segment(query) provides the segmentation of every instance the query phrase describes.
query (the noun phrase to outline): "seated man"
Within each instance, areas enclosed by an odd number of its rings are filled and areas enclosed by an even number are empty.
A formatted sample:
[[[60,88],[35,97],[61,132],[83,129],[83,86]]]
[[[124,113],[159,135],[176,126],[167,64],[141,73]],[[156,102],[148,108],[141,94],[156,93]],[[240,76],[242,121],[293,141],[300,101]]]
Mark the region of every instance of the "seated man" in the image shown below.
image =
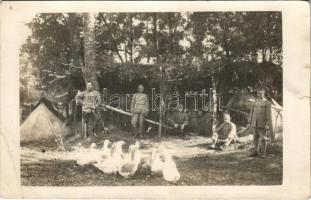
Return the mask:
[[[179,104],[176,112],[175,110],[170,117],[169,116],[168,121],[169,125],[174,127],[174,128],[182,133],[182,136],[185,136],[184,130],[185,128],[189,123],[189,119],[188,115],[184,110],[184,108],[182,104]]]
[[[236,131],[236,126],[235,124],[231,122],[231,118],[229,113],[224,113],[223,117],[224,121],[217,129],[216,127],[216,131],[217,132],[213,133],[212,140],[213,138],[213,143],[210,147],[215,148],[217,144],[221,150],[223,150],[230,145],[232,141],[235,142],[239,141],[238,140],[238,137]]]

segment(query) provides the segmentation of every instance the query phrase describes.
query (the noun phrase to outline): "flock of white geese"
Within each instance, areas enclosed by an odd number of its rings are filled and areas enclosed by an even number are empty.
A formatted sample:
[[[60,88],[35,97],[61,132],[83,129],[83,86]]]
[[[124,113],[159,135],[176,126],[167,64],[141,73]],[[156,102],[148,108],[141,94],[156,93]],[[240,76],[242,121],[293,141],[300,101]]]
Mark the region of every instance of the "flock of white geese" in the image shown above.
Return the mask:
[[[153,174],[160,174],[166,181],[171,182],[177,182],[180,178],[180,174],[172,157],[172,156],[167,149],[157,148],[153,148],[151,152],[147,156],[143,157],[140,149],[140,145],[139,141],[136,141],[135,144],[130,145],[127,153],[123,152],[122,147],[125,143],[124,141],[120,141],[112,143],[108,140],[105,140],[102,147],[98,147],[95,143],[92,143],[89,148],[84,148],[81,144],[74,148],[73,155],[72,155],[79,165],[83,166],[91,164],[100,170],[104,173],[117,175],[118,174],[125,178],[129,178],[133,176],[136,172],[139,166],[145,167],[150,169]]]

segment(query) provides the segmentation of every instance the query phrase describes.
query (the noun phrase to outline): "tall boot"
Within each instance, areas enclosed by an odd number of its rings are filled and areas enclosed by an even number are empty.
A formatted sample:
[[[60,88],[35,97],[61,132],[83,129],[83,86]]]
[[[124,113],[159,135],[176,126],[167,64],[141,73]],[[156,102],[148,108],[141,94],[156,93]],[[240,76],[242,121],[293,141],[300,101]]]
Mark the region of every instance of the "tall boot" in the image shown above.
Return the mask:
[[[143,131],[143,127],[140,123],[138,129],[138,134],[139,138],[143,138],[143,134],[144,136]]]
[[[139,138],[139,133],[136,127],[133,127],[132,130],[134,134],[135,139],[136,138]]]
[[[258,153],[259,157],[264,158],[266,157],[266,155],[267,141],[263,138],[261,139],[260,139],[258,147]]]
[[[256,137],[254,137],[254,143],[253,141],[254,146],[254,150],[253,151],[249,156],[254,157],[258,156],[259,149],[259,145],[258,138]]]
[[[88,136],[88,130],[87,123],[83,122],[83,130],[84,136],[83,136],[85,140]]]

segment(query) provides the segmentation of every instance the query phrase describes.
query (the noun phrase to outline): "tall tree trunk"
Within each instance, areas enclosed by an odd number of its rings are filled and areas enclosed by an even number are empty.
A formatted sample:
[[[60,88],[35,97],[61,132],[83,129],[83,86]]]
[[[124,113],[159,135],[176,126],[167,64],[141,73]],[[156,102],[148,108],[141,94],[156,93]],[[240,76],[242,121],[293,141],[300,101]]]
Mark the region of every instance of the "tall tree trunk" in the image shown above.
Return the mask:
[[[157,17],[157,13],[154,13],[153,19],[154,33],[154,45],[157,59],[156,63],[157,62],[158,64],[159,60],[159,56],[158,43],[157,28],[157,20],[158,22]]]
[[[146,26],[146,30],[147,36],[149,34],[149,22],[147,19],[146,24],[147,24]],[[150,63],[150,55],[148,52],[147,57],[147,63]],[[146,40],[146,41],[148,47],[150,43],[149,38],[150,37],[147,37]]]
[[[168,13],[168,18],[169,34],[169,38],[168,51],[165,57],[166,57],[165,61],[163,62],[170,62],[173,57],[169,55],[175,55],[174,52],[175,54],[173,47],[173,38],[174,40],[173,36],[172,31],[173,33],[172,29],[173,25],[172,24],[172,17],[173,13]]]
[[[213,52],[215,52],[212,48],[211,53],[211,60],[214,61],[215,61],[215,53]]]
[[[99,91],[99,86],[96,73],[96,65],[95,61],[96,57],[95,47],[96,49],[95,42],[95,18],[94,13],[83,13],[83,17],[84,35],[84,60],[85,62],[83,67],[82,68],[83,75],[86,82],[92,82],[95,89]]]
[[[160,125],[158,131],[158,137],[162,137],[162,132],[163,116],[162,101],[161,101],[162,99],[160,98],[159,116],[159,121]],[[162,92],[163,90],[163,74],[161,69],[160,82],[160,93],[163,98]]]
[[[229,50],[228,35],[227,35],[229,32],[229,18],[228,13],[225,13],[225,20],[226,20],[224,25],[223,40],[224,48],[227,60],[227,66],[229,67],[231,64],[230,52]]]
[[[159,53],[158,44],[158,34],[157,36],[158,29],[157,25],[158,21],[157,17],[158,19],[157,13],[154,13],[153,16],[153,25],[154,31],[153,29],[154,43],[154,48],[156,56],[156,63],[160,63]],[[158,137],[160,137],[162,136],[162,132],[163,116],[163,109],[161,99],[160,97],[159,117],[159,121],[160,125],[158,131]],[[163,97],[162,91],[163,89],[162,87],[163,77],[162,68],[160,68],[160,93]]]
[[[67,61],[68,64],[70,61],[70,59],[73,59],[75,65],[81,61],[85,60],[81,56],[81,43],[79,35],[79,29],[76,29],[77,24],[75,23],[70,23],[69,27],[70,33],[70,57]],[[69,13],[69,21],[72,22],[76,22],[76,20],[74,20],[77,16],[77,14]]]
[[[213,134],[216,130],[217,122],[217,98],[216,87],[216,83],[214,75],[212,77],[212,99],[211,97],[212,103],[212,120],[213,118],[212,123],[212,132]]]
[[[272,48],[270,44],[269,46],[269,61],[268,59],[269,63],[272,63]]]
[[[109,22],[108,24],[105,18],[106,17],[103,17],[103,21],[106,26],[110,31],[109,31],[112,41],[114,48],[113,48],[121,62],[124,63],[124,61],[119,51],[118,45],[115,40],[115,38],[112,32],[111,18],[110,20],[109,18]]]
[[[266,62],[266,50],[263,46],[262,51],[262,57],[263,61],[261,62]]]
[[[229,67],[231,63],[230,53],[229,51],[229,47],[227,39],[227,29],[223,34],[223,38],[224,48],[227,60],[227,66]]]
[[[270,26],[271,21],[270,18],[270,14],[268,13],[266,17],[267,17],[267,22],[266,27],[267,25],[266,39],[269,52],[268,62],[270,62],[271,64],[272,60],[272,54],[271,56],[272,52],[271,41]]]
[[[125,63],[127,63],[128,59],[128,41],[125,41],[124,50]]]
[[[131,31],[130,36],[130,60],[132,64],[133,62],[133,56],[134,42],[134,38],[133,23],[133,15],[134,14],[130,13],[130,33]]]

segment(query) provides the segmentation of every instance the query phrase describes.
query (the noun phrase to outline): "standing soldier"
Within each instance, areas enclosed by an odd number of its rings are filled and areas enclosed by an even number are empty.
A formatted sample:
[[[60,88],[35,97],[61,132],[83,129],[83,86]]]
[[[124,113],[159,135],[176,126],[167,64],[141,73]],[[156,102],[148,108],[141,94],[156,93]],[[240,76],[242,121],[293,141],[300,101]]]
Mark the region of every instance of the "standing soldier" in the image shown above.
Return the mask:
[[[258,156],[262,158],[266,156],[267,141],[269,138],[269,131],[271,127],[271,104],[264,96],[264,89],[258,89],[257,92],[257,98],[254,103],[251,110],[248,121],[248,127],[252,129],[254,136],[254,141],[255,151],[250,155],[253,156]]]
[[[88,136],[93,137],[98,137],[96,133],[96,129],[99,121],[99,113],[97,109],[101,106],[102,102],[101,100],[100,93],[97,91],[93,89],[93,84],[90,82],[87,83],[87,88],[85,91],[81,92],[78,91],[78,93],[76,96],[76,102],[82,104],[82,122],[84,134],[84,138],[87,138]]]
[[[144,88],[145,87],[141,84],[139,84],[138,87],[138,93],[134,94],[134,95],[131,102],[131,108],[132,118],[131,122],[133,129],[135,133],[135,137],[140,138],[138,137],[142,137],[144,121],[146,115],[148,114],[149,110],[149,104],[148,95],[144,93],[143,94]],[[138,125],[138,130],[137,127],[137,123]]]

